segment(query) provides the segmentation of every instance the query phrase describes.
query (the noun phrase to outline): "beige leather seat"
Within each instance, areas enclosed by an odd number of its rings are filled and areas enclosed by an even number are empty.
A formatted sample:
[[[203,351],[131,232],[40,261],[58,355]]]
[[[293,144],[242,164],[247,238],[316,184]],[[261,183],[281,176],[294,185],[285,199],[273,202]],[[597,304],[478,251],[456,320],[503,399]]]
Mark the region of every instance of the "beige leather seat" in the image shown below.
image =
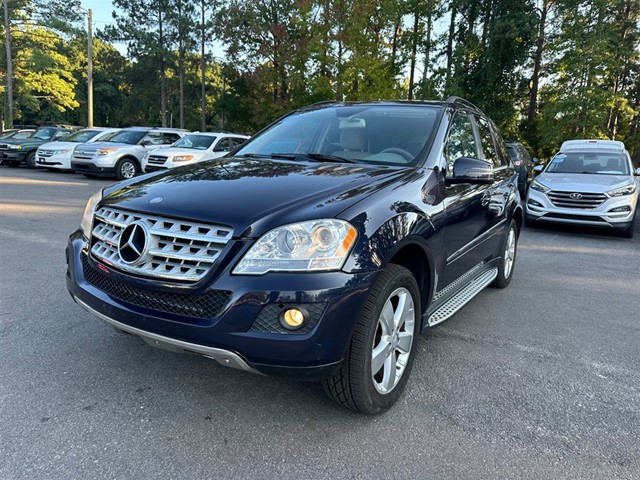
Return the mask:
[[[363,128],[349,128],[342,130],[340,137],[340,145],[341,149],[331,153],[337,156],[349,159],[357,159],[362,158],[371,154],[367,149],[366,140]]]

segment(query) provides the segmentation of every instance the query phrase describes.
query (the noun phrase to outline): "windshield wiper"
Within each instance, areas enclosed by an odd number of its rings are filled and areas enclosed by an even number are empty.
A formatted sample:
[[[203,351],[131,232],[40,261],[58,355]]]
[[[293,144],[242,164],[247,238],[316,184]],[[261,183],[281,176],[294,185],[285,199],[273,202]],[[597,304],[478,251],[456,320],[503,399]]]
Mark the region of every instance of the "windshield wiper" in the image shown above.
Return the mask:
[[[322,162],[345,163],[361,163],[356,160],[350,159],[345,158],[334,155],[318,153],[306,153],[298,155],[317,161]]]
[[[317,153],[301,153],[273,153],[269,154],[249,153],[243,154],[244,157],[253,158],[260,158],[283,159],[289,160],[304,159],[310,159],[314,161],[322,162],[345,163],[359,163],[357,160],[348,159],[333,155]]]
[[[280,159],[284,159],[291,160],[295,159],[295,154],[276,153],[270,154],[250,153],[242,154],[242,157],[253,158],[261,158]]]

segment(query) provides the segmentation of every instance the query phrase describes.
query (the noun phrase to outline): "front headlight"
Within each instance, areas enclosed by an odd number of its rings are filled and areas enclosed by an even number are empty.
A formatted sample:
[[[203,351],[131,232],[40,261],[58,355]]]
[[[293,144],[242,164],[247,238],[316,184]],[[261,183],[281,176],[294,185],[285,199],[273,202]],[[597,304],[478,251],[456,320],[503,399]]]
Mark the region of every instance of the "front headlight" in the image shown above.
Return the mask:
[[[55,150],[53,153],[54,155],[65,154],[71,151],[71,149],[67,148],[65,149]]]
[[[12,149],[19,150],[23,149],[23,146],[21,145],[12,145],[8,148]]]
[[[82,231],[86,238],[91,239],[91,231],[94,212],[95,208],[100,200],[103,198],[103,194],[102,189],[90,197],[86,205],[82,218],[80,227]]]
[[[536,180],[534,180],[530,185],[531,189],[545,193],[549,191],[550,189]]]
[[[266,233],[253,245],[234,269],[233,274],[259,275],[273,271],[322,271],[339,270],[343,265],[357,238],[357,230],[346,221],[334,219],[322,219],[292,224],[280,227]]]
[[[106,148],[100,148],[96,151],[96,155],[100,156],[104,156],[117,151],[118,149],[114,147],[108,147]]]
[[[631,195],[636,192],[636,184],[634,183],[629,184],[629,185],[619,188],[606,192],[606,194],[610,197],[618,197],[622,196]]]
[[[184,162],[192,160],[195,157],[192,155],[181,155],[173,157],[173,162]]]

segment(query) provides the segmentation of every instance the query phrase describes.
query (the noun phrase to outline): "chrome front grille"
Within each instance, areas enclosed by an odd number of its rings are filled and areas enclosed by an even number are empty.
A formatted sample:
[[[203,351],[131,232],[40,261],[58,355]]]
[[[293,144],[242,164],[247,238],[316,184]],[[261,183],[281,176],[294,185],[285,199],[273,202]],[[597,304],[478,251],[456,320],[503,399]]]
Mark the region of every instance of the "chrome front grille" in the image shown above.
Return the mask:
[[[91,251],[94,258],[123,271],[147,277],[193,282],[200,280],[210,270],[224,247],[233,235],[233,230],[227,226],[202,224],[131,212],[110,207],[102,207],[95,213],[93,226]],[[124,262],[118,250],[123,231],[133,223],[144,225],[147,237],[146,246],[139,259],[134,262]]]
[[[0,144],[0,149],[4,150],[8,149],[8,144]]]
[[[593,209],[599,207],[607,199],[606,195],[598,193],[571,192],[557,191],[548,191],[547,195],[551,201],[556,207],[580,209]]]
[[[148,157],[148,162],[149,164],[158,165],[162,165],[166,162],[168,157],[164,156],[163,156],[152,155]]]
[[[38,156],[43,158],[47,158],[52,156],[53,155],[53,151],[51,150],[46,150],[38,149],[37,152]]]

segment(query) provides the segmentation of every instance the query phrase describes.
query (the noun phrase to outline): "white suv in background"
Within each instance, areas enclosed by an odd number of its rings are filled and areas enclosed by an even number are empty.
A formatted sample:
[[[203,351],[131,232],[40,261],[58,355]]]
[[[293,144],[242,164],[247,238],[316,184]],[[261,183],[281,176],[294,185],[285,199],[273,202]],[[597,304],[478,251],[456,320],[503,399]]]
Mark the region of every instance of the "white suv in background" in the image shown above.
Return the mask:
[[[525,219],[527,223],[548,222],[611,228],[618,230],[623,237],[632,238],[634,231],[634,221],[639,195],[638,190],[640,186],[640,169],[634,170],[629,154],[622,142],[607,140],[571,140],[563,143],[560,149],[543,170],[543,166],[535,166],[534,171],[541,172],[531,184],[527,194],[525,209]]]
[[[80,145],[74,150],[71,163],[73,170],[86,176],[114,176],[120,180],[132,178],[141,171],[141,161],[145,154],[156,149],[173,144],[189,132],[185,130],[168,128],[132,127],[121,130],[107,141]]]
[[[164,170],[188,164],[205,161],[223,156],[246,141],[250,137],[243,135],[231,133],[211,132],[194,132],[185,136],[169,147],[158,149],[146,154],[142,161],[142,170],[147,173],[160,170]]]
[[[43,144],[36,150],[35,166],[50,169],[71,170],[71,158],[75,147],[79,144],[86,143],[91,143],[106,140],[120,129],[96,127],[80,130],[68,136],[62,141],[56,141]]]

